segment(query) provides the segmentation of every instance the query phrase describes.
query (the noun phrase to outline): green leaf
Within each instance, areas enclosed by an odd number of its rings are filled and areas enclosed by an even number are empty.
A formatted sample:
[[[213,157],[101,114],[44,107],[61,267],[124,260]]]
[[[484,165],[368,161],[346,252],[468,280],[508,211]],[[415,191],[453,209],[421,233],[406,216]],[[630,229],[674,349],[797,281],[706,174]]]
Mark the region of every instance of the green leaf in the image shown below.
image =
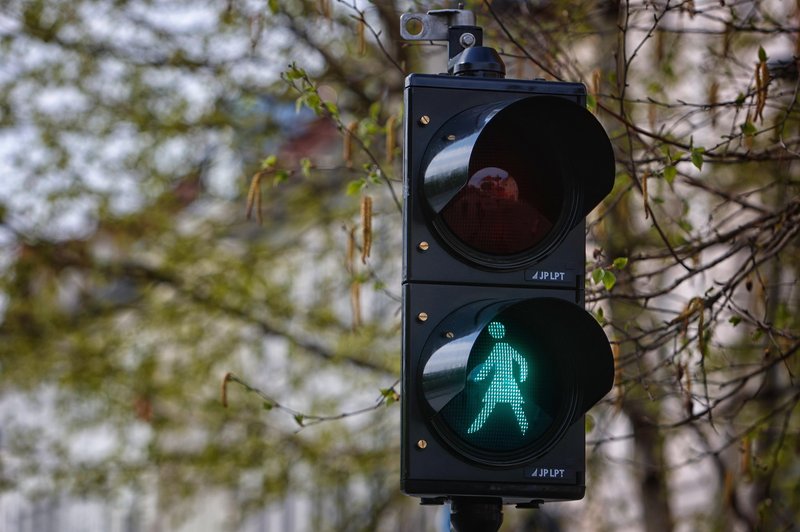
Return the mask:
[[[612,266],[615,269],[622,269],[626,267],[628,263],[628,258],[626,257],[619,257],[615,259],[614,260]]]
[[[295,422],[301,427],[305,426],[304,425],[304,418],[303,414],[296,414],[294,417]]]
[[[735,327],[742,321],[742,318],[739,316],[732,316],[728,321]]]
[[[339,117],[339,110],[336,104],[331,102],[325,102],[325,106],[328,112],[332,117],[337,118]]]
[[[289,65],[289,70],[283,74],[289,80],[294,80],[301,79],[307,77],[307,75],[305,71],[294,63]]]
[[[664,168],[664,177],[668,184],[672,184],[677,176],[677,170],[676,166],[672,165]]]
[[[277,155],[272,154],[262,160],[261,165],[261,170],[267,170],[271,169],[275,167],[277,163]]]
[[[363,134],[370,135],[374,135],[382,131],[380,126],[376,122],[372,121],[366,121],[362,122]]]
[[[703,157],[705,149],[701,147],[696,147],[692,149],[691,156],[691,160],[693,164],[698,170],[702,170],[703,163],[704,161]]]
[[[747,136],[753,136],[757,131],[757,127],[749,120],[739,126],[743,134]]]
[[[364,178],[352,181],[347,185],[346,194],[349,195],[356,195],[360,193],[362,189],[366,186],[366,181]]]
[[[598,307],[596,311],[595,312],[594,316],[596,320],[600,325],[604,325],[606,324],[606,320],[604,316],[604,311],[602,307]]]
[[[647,86],[647,91],[648,93],[657,94],[663,94],[663,85],[659,83],[656,81],[651,81]]]
[[[605,270],[601,268],[596,268],[598,269],[593,270],[591,276],[592,276],[592,280],[594,284],[599,284],[603,278],[605,271]]]
[[[609,291],[613,288],[616,283],[616,277],[610,270],[605,270],[602,279],[603,284],[605,288]]]
[[[768,57],[763,47],[759,45],[758,53],[758,57],[760,62],[763,63],[767,61]]]
[[[305,102],[308,107],[314,111],[317,115],[321,114],[322,110],[321,105],[322,101],[317,93],[313,92],[308,92],[305,97]]]
[[[262,405],[262,407],[263,409],[268,411],[273,409],[274,405],[270,402],[266,401],[264,401]]]
[[[312,163],[310,159],[306,157],[303,157],[300,162],[301,170],[304,177],[309,178],[311,174]]]
[[[380,114],[381,108],[381,103],[376,101],[371,104],[369,110],[369,116],[373,121],[377,120]]]
[[[401,398],[394,388],[387,388],[380,390],[382,396],[384,397],[386,406],[388,406],[396,402]]]
[[[279,11],[279,5],[278,0],[268,0],[268,6],[272,14],[277,14]]]
[[[273,180],[273,186],[276,186],[287,180],[291,173],[286,170],[278,170],[275,172],[275,176]]]

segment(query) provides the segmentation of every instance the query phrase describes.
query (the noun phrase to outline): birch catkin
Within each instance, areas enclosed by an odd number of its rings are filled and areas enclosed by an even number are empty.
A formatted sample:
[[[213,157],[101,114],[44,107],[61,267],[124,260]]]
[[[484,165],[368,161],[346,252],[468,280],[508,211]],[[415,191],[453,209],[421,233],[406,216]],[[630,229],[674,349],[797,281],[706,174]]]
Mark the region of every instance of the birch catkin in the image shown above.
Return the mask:
[[[327,19],[331,19],[331,4],[330,0],[320,0],[319,2],[320,12],[323,17]]]
[[[347,129],[344,133],[343,146],[343,159],[347,167],[350,168],[353,166],[352,152],[353,136],[354,136],[358,125],[358,121],[353,121],[348,125]]]
[[[366,259],[370,256],[372,240],[372,200],[371,196],[366,195],[362,197],[361,206],[362,236],[363,242],[361,258],[362,263],[366,264]]]
[[[361,302],[360,281],[354,280],[351,285],[351,302],[353,318],[353,328],[359,327],[362,323],[361,314]]]
[[[359,20],[357,33],[358,37],[358,52],[361,56],[365,55],[366,51],[365,26],[365,22],[363,18]]]
[[[347,242],[346,257],[345,267],[347,272],[352,275],[355,273],[355,259],[356,241],[355,234],[356,228],[355,226],[347,231],[348,238]]]
[[[385,157],[387,163],[391,164],[394,159],[394,152],[396,144],[395,130],[396,116],[392,115],[387,120],[385,128],[386,130]]]

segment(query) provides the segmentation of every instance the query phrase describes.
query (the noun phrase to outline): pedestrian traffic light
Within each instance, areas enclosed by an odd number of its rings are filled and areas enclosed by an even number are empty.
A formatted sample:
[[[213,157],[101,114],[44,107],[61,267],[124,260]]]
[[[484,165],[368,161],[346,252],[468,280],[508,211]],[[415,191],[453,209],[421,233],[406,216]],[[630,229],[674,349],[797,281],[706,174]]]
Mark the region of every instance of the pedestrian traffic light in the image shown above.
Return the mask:
[[[521,504],[582,498],[585,490],[585,445],[584,414],[612,388],[614,374],[612,353],[603,329],[584,308],[585,251],[585,216],[610,192],[614,179],[614,160],[610,142],[600,123],[586,109],[586,93],[583,84],[505,79],[492,75],[491,61],[472,59],[469,63],[489,76],[412,74],[406,79],[405,103],[403,325],[402,490],[430,501],[463,496],[488,497]],[[475,49],[474,58],[491,49]]]

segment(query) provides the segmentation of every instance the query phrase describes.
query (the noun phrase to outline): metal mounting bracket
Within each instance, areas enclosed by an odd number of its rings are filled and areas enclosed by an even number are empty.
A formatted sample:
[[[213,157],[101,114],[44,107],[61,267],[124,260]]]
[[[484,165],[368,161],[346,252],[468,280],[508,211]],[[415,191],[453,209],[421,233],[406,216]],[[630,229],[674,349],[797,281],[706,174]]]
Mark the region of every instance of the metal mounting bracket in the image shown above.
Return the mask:
[[[401,27],[400,32],[402,39],[412,41],[418,40],[429,41],[447,41],[449,37],[449,29],[453,26],[475,26],[475,17],[473,12],[460,9],[441,9],[429,11],[425,14],[419,13],[402,14],[400,18]],[[420,32],[414,33],[409,32],[409,26],[413,26],[418,23],[421,27]]]
[[[419,13],[411,13],[400,15],[400,33],[402,39],[410,41],[448,41],[448,58],[452,59],[467,48],[482,45],[482,28],[475,26],[475,16],[472,11],[461,9],[442,9],[429,11],[425,14]]]

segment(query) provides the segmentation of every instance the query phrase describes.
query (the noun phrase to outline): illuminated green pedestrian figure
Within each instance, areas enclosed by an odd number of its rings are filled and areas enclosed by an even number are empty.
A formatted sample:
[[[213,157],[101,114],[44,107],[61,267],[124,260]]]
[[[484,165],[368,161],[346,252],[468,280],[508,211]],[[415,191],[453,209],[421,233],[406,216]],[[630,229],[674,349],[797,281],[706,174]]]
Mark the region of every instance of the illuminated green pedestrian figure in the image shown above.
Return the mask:
[[[482,427],[498,403],[510,404],[523,435],[528,427],[528,421],[522,408],[524,401],[514,374],[514,362],[519,366],[519,383],[525,382],[528,375],[527,361],[510,345],[506,342],[498,341],[492,349],[487,359],[481,364],[474,368],[468,378],[473,381],[480,381],[486,379],[492,372],[492,380],[483,399],[483,408],[467,431],[469,433],[474,433]],[[489,334],[496,340],[502,339],[505,335],[505,326],[499,322],[491,322],[488,326]]]

